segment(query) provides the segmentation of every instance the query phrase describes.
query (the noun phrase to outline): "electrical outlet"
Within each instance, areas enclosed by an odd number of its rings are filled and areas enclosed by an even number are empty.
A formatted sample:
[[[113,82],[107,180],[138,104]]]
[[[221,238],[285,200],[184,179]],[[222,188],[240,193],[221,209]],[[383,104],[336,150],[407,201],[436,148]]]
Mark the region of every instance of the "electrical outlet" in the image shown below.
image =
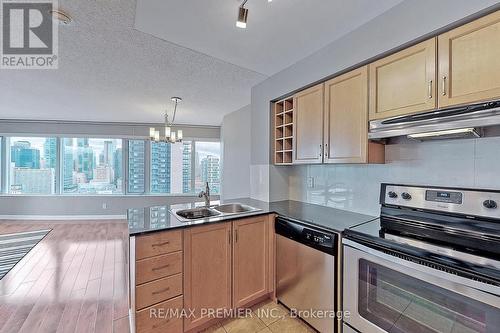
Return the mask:
[[[107,209],[107,203],[103,203],[102,205],[102,209]]]
[[[308,177],[307,180],[307,187],[310,188],[314,188],[315,184],[314,179],[314,177]]]

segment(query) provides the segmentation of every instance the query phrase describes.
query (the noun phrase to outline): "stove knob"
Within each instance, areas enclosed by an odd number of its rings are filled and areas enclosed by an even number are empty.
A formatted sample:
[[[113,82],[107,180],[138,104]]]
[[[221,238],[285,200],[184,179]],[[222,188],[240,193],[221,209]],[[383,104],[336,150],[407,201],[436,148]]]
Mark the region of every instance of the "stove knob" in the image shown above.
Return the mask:
[[[392,198],[396,198],[398,197],[397,193],[393,191],[389,191],[388,194],[389,197]]]
[[[401,195],[401,197],[405,200],[411,200],[411,198],[412,198],[410,194],[406,192],[403,192]]]
[[[497,208],[497,203],[495,201],[491,200],[485,200],[483,203],[483,205],[484,207],[489,209],[493,209]]]

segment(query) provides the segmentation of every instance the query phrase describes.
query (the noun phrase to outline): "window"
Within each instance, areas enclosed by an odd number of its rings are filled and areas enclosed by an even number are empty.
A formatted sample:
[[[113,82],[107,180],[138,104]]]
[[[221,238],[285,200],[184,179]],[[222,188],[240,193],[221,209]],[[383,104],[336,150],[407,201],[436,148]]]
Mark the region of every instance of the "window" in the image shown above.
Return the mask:
[[[151,157],[150,180],[150,193],[192,193],[191,176],[191,158],[192,160],[191,150],[192,143],[188,141],[183,142],[172,144],[171,143],[155,142],[151,142]]]
[[[116,194],[122,193],[122,139],[72,138],[62,138],[63,159],[62,163],[63,193],[92,194]]]
[[[21,137],[11,137],[9,141],[10,163],[8,179],[9,183],[8,189],[10,194],[54,194],[56,191],[56,172],[57,150],[57,138]]]
[[[196,142],[195,145],[196,158],[195,171],[195,191],[198,192],[204,190],[206,181],[207,183],[208,181],[212,194],[220,194],[220,142]]]
[[[145,141],[141,140],[128,140],[128,193],[145,193],[145,153],[146,149],[145,145]]]

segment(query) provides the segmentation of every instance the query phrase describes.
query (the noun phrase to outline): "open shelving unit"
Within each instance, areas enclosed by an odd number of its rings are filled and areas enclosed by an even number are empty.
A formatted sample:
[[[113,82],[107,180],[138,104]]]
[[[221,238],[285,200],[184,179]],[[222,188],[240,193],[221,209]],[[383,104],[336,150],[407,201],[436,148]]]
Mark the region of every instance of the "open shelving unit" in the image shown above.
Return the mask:
[[[294,127],[293,119],[294,105],[293,96],[274,103],[272,112],[274,117],[274,164],[279,165],[288,165],[292,164],[293,158],[293,144],[294,136],[293,125]]]

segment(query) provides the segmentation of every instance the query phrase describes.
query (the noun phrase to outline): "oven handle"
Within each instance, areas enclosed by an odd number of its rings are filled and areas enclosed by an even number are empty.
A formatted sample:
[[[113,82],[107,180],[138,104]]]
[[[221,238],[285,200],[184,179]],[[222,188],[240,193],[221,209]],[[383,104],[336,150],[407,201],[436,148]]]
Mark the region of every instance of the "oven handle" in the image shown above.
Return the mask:
[[[399,266],[403,266],[419,272],[423,276],[418,278],[429,282],[435,285],[444,287],[447,289],[463,294],[464,288],[474,289],[480,292],[484,293],[484,297],[489,299],[481,299],[481,301],[496,307],[500,307],[500,287],[488,284],[456,275],[405,260],[385,253],[350,240],[343,238],[343,244],[368,254],[369,255],[392,263]],[[399,269],[402,274],[406,272],[403,270]]]

